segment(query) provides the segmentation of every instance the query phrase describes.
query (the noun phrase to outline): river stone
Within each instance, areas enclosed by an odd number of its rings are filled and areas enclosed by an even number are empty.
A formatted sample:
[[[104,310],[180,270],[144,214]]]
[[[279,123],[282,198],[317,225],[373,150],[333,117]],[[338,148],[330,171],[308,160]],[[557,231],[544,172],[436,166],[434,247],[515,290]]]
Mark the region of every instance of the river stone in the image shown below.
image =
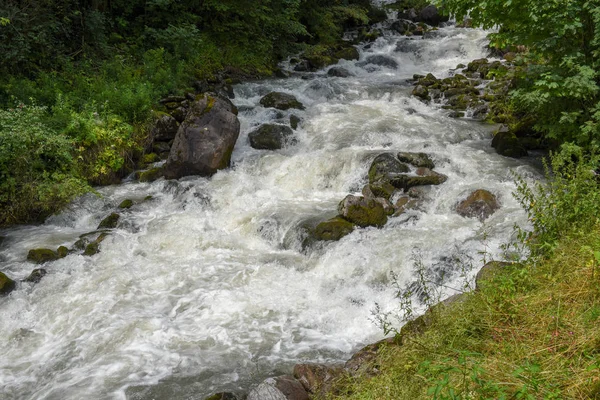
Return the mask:
[[[83,255],[86,256],[92,256],[100,252],[99,248],[100,244],[104,241],[109,234],[105,232],[99,235],[95,240],[89,243],[85,246],[85,249]]]
[[[210,396],[204,399],[205,400],[239,400],[237,396],[235,394],[228,392],[224,392],[222,393],[218,393]]]
[[[384,225],[387,221],[387,216],[385,211],[383,205],[374,199],[370,199],[360,196],[348,195],[345,199],[341,201],[338,207],[338,211],[341,217],[361,227],[373,226],[380,227]]]
[[[124,199],[118,206],[118,208],[123,209],[128,209],[132,207],[133,205],[133,201],[130,199]]]
[[[280,149],[289,144],[291,145],[296,143],[296,141],[293,137],[293,130],[289,126],[274,124],[263,124],[257,129],[248,134],[248,137],[252,148],[266,150],[275,150]]]
[[[309,400],[308,394],[300,382],[290,376],[280,376],[275,378],[268,378],[250,392],[245,400]]]
[[[139,182],[153,182],[164,176],[164,172],[163,168],[159,167],[155,167],[144,171],[139,172],[138,178]]]
[[[429,91],[426,86],[421,85],[417,85],[412,91],[412,95],[421,99],[422,100],[427,101],[431,100],[431,96],[429,95]]]
[[[402,174],[394,176],[390,179],[390,183],[398,189],[402,189],[406,192],[413,187],[417,186],[434,185],[439,185],[443,183],[447,180],[447,176],[444,175],[431,170],[427,168],[418,168],[416,176],[412,175]]]
[[[39,283],[43,277],[48,273],[45,269],[34,269],[28,277],[24,280],[25,282],[34,283]]]
[[[363,196],[367,198],[382,198],[388,200],[391,198],[396,191],[396,188],[388,182],[383,182],[379,181],[372,183],[368,184],[363,187],[362,192]]]
[[[291,114],[289,118],[290,122],[290,125],[293,130],[296,130],[300,124],[301,123],[301,119],[295,115]]]
[[[392,153],[384,153],[377,156],[372,163],[368,173],[369,183],[384,182],[390,182],[391,178],[398,174],[409,172],[410,168],[405,164],[401,163]]]
[[[206,94],[197,101],[193,103],[185,120],[180,126],[163,169],[166,179],[176,179],[189,175],[212,176],[219,170],[226,168],[230,165],[231,155],[240,131],[240,123],[237,117],[237,108],[228,100]]]
[[[428,5],[420,11],[418,18],[419,21],[427,24],[431,26],[438,26],[442,22],[447,22],[450,18],[447,16],[442,16],[439,11],[435,5]]]
[[[495,149],[497,153],[503,156],[515,158],[520,158],[529,155],[527,150],[514,133],[507,131],[500,131],[495,134],[491,144],[491,146]]]
[[[293,375],[302,385],[309,394],[323,394],[327,393],[333,382],[336,378],[342,375],[344,371],[341,366],[331,366],[322,364],[307,363],[303,364],[297,364],[294,366]]]
[[[340,67],[333,67],[328,70],[327,74],[328,76],[345,78],[354,76],[351,72],[344,68]]]
[[[320,223],[315,227],[314,232],[314,236],[317,240],[328,241],[336,241],[349,234],[354,230],[354,224],[340,217],[336,217]]]
[[[117,225],[120,218],[120,215],[117,213],[111,213],[111,214],[103,219],[98,226],[97,229],[109,229],[116,228]]]
[[[179,124],[176,119],[172,116],[168,114],[164,113],[158,113],[155,118],[154,125],[151,131],[151,137],[154,141],[163,142],[167,142],[174,139],[177,133],[179,126]]]
[[[394,206],[395,208],[395,216],[398,216],[402,214],[407,211],[407,210],[416,208],[418,204],[418,201],[413,198],[409,197],[411,196],[404,196],[400,197],[396,202]]]
[[[335,58],[349,60],[358,60],[360,57],[359,51],[353,46],[349,46],[335,52],[334,55]]]
[[[56,252],[58,256],[58,258],[62,258],[66,257],[69,253],[69,249],[68,248],[64,246],[59,246]]]
[[[385,214],[389,216],[393,215],[396,211],[396,209],[392,203],[387,199],[378,197],[379,198],[374,198],[375,201],[381,204],[384,210]]]
[[[280,92],[271,92],[265,96],[260,100],[260,104],[265,107],[269,108],[269,107],[278,109],[283,110],[287,110],[292,108],[301,110],[305,109],[304,105],[297,100],[295,96],[286,93]]]
[[[16,282],[12,280],[4,274],[5,273],[0,272],[0,295],[7,295],[16,288]]]
[[[362,62],[356,64],[362,67],[371,64],[386,67],[392,69],[397,69],[398,65],[397,61],[387,56],[381,55],[373,55],[368,57]]]
[[[396,155],[400,161],[410,164],[416,167],[423,167],[433,169],[435,166],[433,162],[429,156],[425,153],[405,152],[400,152]]]
[[[59,256],[56,252],[50,249],[41,248],[39,249],[35,249],[29,250],[27,257],[27,261],[32,261],[38,264],[41,264],[46,262],[58,260]]]
[[[368,345],[357,352],[345,363],[344,368],[353,376],[366,374],[367,375],[376,375],[378,372],[378,365],[373,365],[373,361],[377,358],[377,353],[382,346],[389,346],[398,345],[394,338],[387,338],[372,344]]]
[[[500,208],[496,196],[487,190],[479,189],[470,194],[467,199],[460,202],[457,206],[457,213],[462,216],[471,218],[476,217],[483,221]]]

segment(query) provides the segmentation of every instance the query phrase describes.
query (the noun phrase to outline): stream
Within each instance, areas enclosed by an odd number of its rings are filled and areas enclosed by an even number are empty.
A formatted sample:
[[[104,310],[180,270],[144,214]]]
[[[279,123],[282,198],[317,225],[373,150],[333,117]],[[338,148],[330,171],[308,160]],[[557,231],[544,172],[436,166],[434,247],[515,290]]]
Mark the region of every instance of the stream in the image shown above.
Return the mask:
[[[120,224],[100,246],[100,253],[89,258],[75,253],[43,266],[49,273],[37,284],[22,282],[10,296],[0,297],[0,399],[201,399],[218,391],[244,391],[268,376],[289,372],[297,362],[340,363],[364,345],[383,338],[383,331],[372,322],[375,302],[384,310],[393,310],[398,304],[390,277],[393,272],[400,283],[414,281],[416,263],[443,279],[442,295],[449,296],[474,276],[484,259],[502,258],[502,244],[510,240],[515,223],[526,224],[526,216],[512,195],[514,172],[535,180],[540,175],[533,159],[514,160],[497,155],[490,146],[492,127],[469,119],[449,119],[447,111],[411,97],[412,85],[406,81],[416,73],[448,77],[455,65],[486,56],[486,31],[448,26],[422,37],[410,38],[388,32],[372,44],[359,46],[361,61],[377,53],[395,59],[398,69],[345,61],[339,63],[354,75],[348,78],[328,77],[324,71],[236,85],[234,104],[240,108],[241,133],[232,156],[232,167],[209,178],[195,177],[141,184],[135,180],[97,189],[101,196],[88,194],[42,225],[13,227],[0,232],[7,239],[0,246],[0,270],[16,281],[26,278],[36,266],[25,260],[29,248],[72,246],[80,235],[91,231],[126,198],[137,204],[121,213]],[[335,217],[338,203],[348,194],[359,194],[367,179],[367,171],[374,156],[385,151],[424,151],[432,156],[438,171],[450,177],[445,184],[428,188],[423,206],[392,219],[382,228],[357,229],[337,242],[329,242],[303,249],[299,228],[305,220]],[[254,150],[248,143],[248,133],[266,121],[288,121],[291,113],[301,118],[296,144],[277,151]],[[497,195],[502,207],[482,224],[478,219],[460,217],[455,210],[456,204],[477,189],[486,189]],[[258,105],[261,97],[274,90],[294,94],[307,108],[281,112]],[[469,271],[452,261],[458,258],[476,268]]]

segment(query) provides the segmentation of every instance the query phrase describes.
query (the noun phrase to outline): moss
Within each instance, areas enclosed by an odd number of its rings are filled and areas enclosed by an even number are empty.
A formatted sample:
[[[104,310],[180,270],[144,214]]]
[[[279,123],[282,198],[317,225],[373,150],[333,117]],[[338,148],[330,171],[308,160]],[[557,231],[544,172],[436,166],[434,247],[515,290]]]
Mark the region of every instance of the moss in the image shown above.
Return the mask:
[[[163,169],[159,167],[157,167],[141,172],[139,175],[139,181],[142,182],[152,182],[162,177],[163,175]]]
[[[133,201],[129,199],[124,199],[118,206],[118,208],[123,209],[128,209],[132,207],[133,205]]]
[[[160,160],[160,157],[155,153],[150,153],[143,156],[142,157],[142,163],[148,165],[146,164],[151,164],[156,162]]]
[[[354,230],[354,224],[338,216],[329,220],[319,223],[316,227],[314,231],[314,235],[317,240],[330,241],[336,241],[349,234]]]
[[[32,261],[38,264],[41,264],[46,262],[58,260],[59,256],[56,252],[50,249],[41,248],[39,249],[33,249],[28,252],[27,259],[28,261]]]
[[[69,250],[68,248],[64,246],[59,246],[57,250],[57,254],[59,258],[63,258],[67,256],[69,252]]]
[[[98,226],[97,229],[111,229],[116,228],[117,225],[120,218],[120,215],[117,213],[111,213],[111,214],[103,219]]]
[[[7,276],[4,273],[0,272],[0,295],[6,295],[8,294],[16,288],[16,282],[12,280]]]

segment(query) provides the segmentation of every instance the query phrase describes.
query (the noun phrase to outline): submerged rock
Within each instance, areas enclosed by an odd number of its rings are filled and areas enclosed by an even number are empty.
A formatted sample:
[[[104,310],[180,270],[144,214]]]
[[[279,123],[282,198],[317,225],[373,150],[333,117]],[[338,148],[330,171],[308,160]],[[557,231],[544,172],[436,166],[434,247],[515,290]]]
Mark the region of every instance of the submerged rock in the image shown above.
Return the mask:
[[[164,176],[168,179],[176,179],[190,175],[211,176],[219,170],[226,168],[230,165],[231,155],[240,131],[240,123],[237,117],[237,108],[228,100],[206,94],[192,105],[185,120],[180,126],[170,151],[169,156],[164,166]]]
[[[348,195],[345,199],[341,201],[338,207],[338,211],[341,217],[359,226],[364,227],[372,226],[381,227],[387,222],[387,216],[382,204],[374,199],[370,199],[360,196]]]
[[[16,282],[11,279],[7,276],[4,273],[0,272],[0,295],[7,295],[16,288]]]
[[[336,217],[320,223],[315,227],[314,231],[314,235],[315,239],[323,241],[336,241],[349,234],[354,230],[354,224],[341,217]]]
[[[257,129],[251,132],[248,136],[251,147],[256,149],[273,150],[281,149],[287,145],[295,144],[296,140],[293,136],[293,131],[289,126],[274,124],[264,124]]]
[[[99,248],[100,244],[104,241],[109,234],[107,233],[101,233],[95,240],[89,243],[85,246],[85,249],[83,255],[86,256],[92,256],[100,252]]]
[[[434,164],[430,157],[426,153],[404,152],[399,152],[396,157],[401,161],[412,165],[416,167],[423,167],[431,169],[435,168]]]
[[[50,249],[41,248],[39,249],[35,249],[29,250],[27,257],[27,261],[32,261],[38,264],[42,264],[43,263],[58,260],[59,256],[56,252]]]
[[[117,213],[111,213],[111,214],[103,219],[98,226],[97,229],[112,229],[117,227],[118,222],[121,216]]]
[[[271,92],[265,96],[260,100],[260,104],[265,107],[269,107],[278,109],[283,110],[287,110],[292,108],[297,109],[304,110],[305,108],[303,104],[297,100],[295,96],[286,93],[280,92]]]
[[[457,206],[457,213],[462,216],[471,218],[476,217],[483,221],[500,208],[496,196],[487,190],[479,189],[474,192],[466,199],[460,202]]]
[[[301,122],[301,119],[295,115],[291,114],[289,119],[290,121],[290,125],[293,130],[296,130],[299,126]]]
[[[268,378],[250,392],[245,400],[309,400],[308,394],[301,383],[291,376],[280,376],[275,378]]]
[[[162,167],[156,167],[140,172],[138,178],[139,182],[153,182],[164,176],[164,172]]]
[[[34,283],[39,283],[43,277],[48,273],[45,269],[34,269],[28,277],[24,280],[25,282]]]
[[[405,164],[401,163],[392,153],[384,153],[377,156],[372,163],[368,173],[369,183],[384,182],[389,182],[395,175],[409,172],[410,168]]]

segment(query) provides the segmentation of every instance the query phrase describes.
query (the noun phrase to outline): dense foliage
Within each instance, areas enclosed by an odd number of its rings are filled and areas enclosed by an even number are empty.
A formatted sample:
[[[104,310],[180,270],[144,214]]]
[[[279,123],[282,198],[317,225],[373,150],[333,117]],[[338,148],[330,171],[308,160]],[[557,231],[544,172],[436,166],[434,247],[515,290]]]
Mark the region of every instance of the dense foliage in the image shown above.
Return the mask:
[[[572,142],[588,149],[600,147],[600,7],[598,1],[580,0],[558,0],[554,1],[540,0],[439,0],[446,10],[455,14],[459,20],[468,15],[472,20],[473,25],[487,28],[500,27],[498,33],[491,34],[492,44],[502,49],[522,49],[521,60],[529,66],[523,70],[512,98],[514,107],[521,115],[532,116],[536,122],[534,128],[550,138],[563,142]]]
[[[92,0],[8,0],[0,2],[0,110],[4,110],[0,121],[0,224],[35,221],[57,210],[67,201],[87,189],[87,184],[103,184],[112,182],[139,152],[153,107],[163,95],[189,92],[195,81],[214,81],[225,70],[236,76],[257,76],[269,74],[283,56],[313,46],[330,46],[339,41],[345,27],[367,23],[374,10],[368,0],[201,0]],[[26,167],[21,171],[14,168],[17,159]],[[9,154],[15,148],[23,149],[21,154]]]

